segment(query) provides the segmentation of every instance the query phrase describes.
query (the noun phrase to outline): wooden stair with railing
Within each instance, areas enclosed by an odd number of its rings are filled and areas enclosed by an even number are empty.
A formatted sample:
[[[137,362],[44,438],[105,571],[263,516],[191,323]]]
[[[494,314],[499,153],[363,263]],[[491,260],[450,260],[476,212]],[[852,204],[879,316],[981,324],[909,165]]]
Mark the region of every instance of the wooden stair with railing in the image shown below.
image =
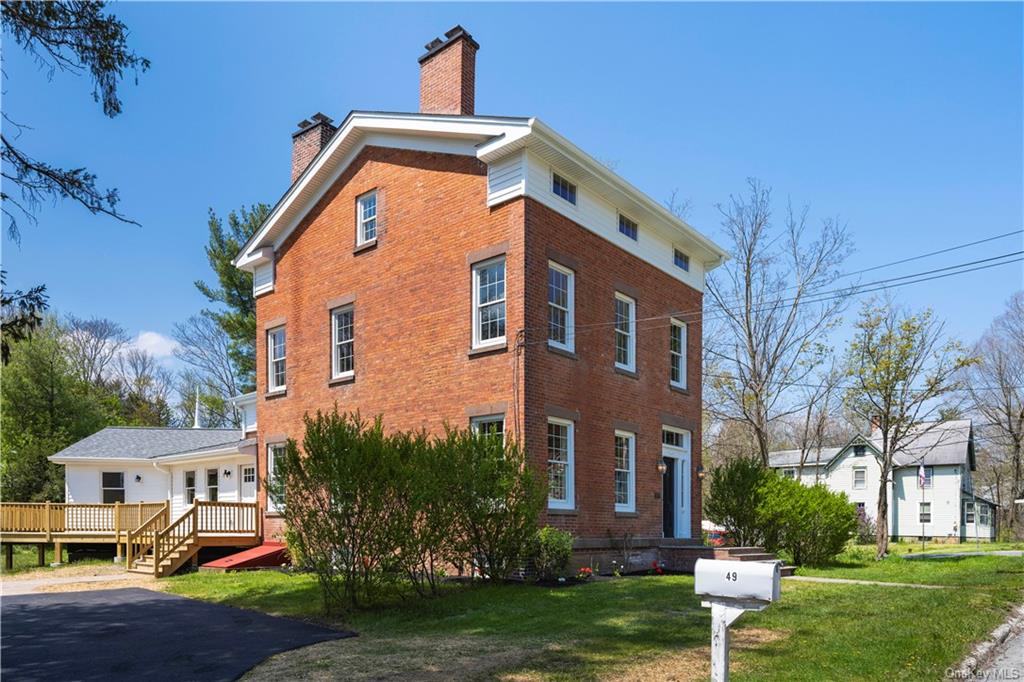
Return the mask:
[[[153,575],[159,578],[171,575],[196,555],[205,546],[228,546],[247,547],[259,544],[261,538],[259,508],[255,503],[233,502],[211,502],[197,501],[177,519],[170,523],[166,509],[153,515],[137,529],[129,532],[126,547],[126,566],[129,571]]]

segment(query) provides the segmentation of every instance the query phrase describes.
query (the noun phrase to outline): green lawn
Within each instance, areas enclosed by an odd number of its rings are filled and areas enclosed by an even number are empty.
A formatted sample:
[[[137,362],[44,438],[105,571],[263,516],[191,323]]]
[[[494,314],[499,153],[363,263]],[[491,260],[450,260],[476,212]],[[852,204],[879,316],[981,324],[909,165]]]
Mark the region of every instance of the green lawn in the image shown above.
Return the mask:
[[[470,679],[658,679],[673,674],[684,680],[705,678],[710,627],[709,612],[699,606],[689,575],[600,580],[584,586],[554,590],[522,585],[458,587],[442,598],[360,611],[349,616],[343,625],[359,631],[360,638],[323,644],[273,658],[251,674],[252,679],[280,679],[283,675],[325,680],[342,674],[348,679],[402,678],[443,679],[454,676]],[[1001,557],[972,557],[914,562],[892,558],[880,563],[847,559],[832,569],[801,569],[800,574],[949,585],[940,590],[784,581],[781,602],[760,613],[745,614],[736,624],[732,666],[736,679],[937,679],[967,652],[972,642],[984,638],[1022,598],[1024,559]],[[170,592],[290,616],[320,618],[320,592],[311,576],[268,572],[228,574],[191,574],[168,580]]]

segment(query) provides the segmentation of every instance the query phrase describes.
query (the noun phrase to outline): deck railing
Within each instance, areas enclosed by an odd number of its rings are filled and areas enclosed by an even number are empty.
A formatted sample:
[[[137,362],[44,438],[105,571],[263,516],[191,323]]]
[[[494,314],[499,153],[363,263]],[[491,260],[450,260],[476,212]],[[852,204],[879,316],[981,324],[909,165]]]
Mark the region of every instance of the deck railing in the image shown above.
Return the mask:
[[[132,567],[135,559],[146,554],[154,547],[157,535],[169,525],[169,506],[164,506],[138,527],[128,532],[125,545],[126,555],[126,566]]]
[[[0,533],[41,533],[49,540],[53,534],[71,534],[86,535],[90,534],[119,536],[139,526],[159,511],[168,508],[168,502],[145,503],[79,504],[46,502],[42,503],[0,503]]]
[[[259,506],[253,502],[210,502],[197,500],[175,521],[156,533],[152,543],[154,565],[158,569],[161,561],[173,552],[189,543],[196,543],[200,536],[221,535],[250,535],[258,539],[260,531],[259,520]]]

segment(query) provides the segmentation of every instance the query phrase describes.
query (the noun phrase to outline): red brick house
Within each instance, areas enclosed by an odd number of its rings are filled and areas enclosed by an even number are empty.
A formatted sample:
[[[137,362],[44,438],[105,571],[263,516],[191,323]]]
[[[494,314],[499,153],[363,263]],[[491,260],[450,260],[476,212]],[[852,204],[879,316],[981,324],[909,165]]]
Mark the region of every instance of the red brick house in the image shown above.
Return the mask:
[[[257,306],[257,383],[258,467],[261,480],[272,470],[275,450],[289,437],[301,440],[303,414],[333,407],[382,416],[387,428],[440,431],[446,423],[496,429],[520,439],[538,470],[548,472],[550,493],[544,522],[574,531],[580,547],[596,549],[617,537],[655,546],[666,537],[700,541],[701,309],[705,273],[723,262],[724,250],[537,119],[476,115],[474,109],[475,56],[479,46],[465,30],[456,26],[421,55],[420,112],[352,111],[338,126],[321,113],[302,123],[293,135],[292,184],[234,263],[253,274]],[[281,522],[270,505],[265,522],[267,540],[280,531]]]

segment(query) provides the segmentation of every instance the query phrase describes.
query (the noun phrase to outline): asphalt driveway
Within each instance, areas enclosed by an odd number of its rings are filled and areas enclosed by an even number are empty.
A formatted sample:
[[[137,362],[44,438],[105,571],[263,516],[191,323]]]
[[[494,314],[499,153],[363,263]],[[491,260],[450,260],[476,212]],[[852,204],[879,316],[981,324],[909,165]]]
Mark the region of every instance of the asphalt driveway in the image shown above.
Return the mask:
[[[10,680],[97,680],[234,680],[271,655],[306,645],[347,637],[351,634],[293,620],[137,588],[10,596],[2,599],[2,629],[0,633],[1,677]]]

